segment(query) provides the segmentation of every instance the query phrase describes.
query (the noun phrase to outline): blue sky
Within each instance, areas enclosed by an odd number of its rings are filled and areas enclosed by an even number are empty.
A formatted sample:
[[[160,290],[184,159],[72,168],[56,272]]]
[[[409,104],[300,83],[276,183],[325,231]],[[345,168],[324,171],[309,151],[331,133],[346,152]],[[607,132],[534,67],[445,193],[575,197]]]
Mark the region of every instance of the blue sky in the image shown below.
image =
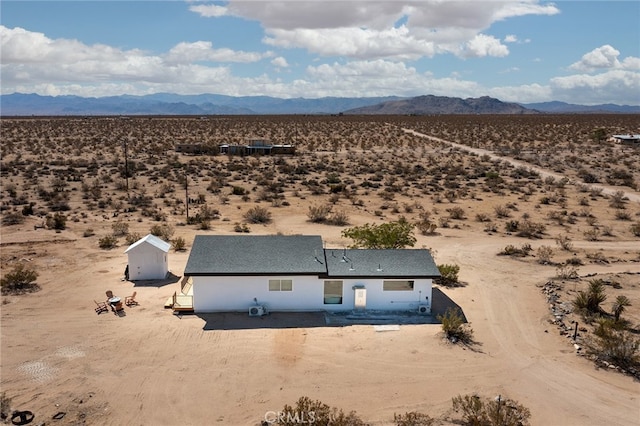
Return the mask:
[[[162,92],[185,94],[211,93],[238,96],[261,95],[284,97],[418,96],[427,94],[462,97],[492,96],[507,101],[527,103],[555,100],[585,104],[611,103],[640,105],[640,1],[570,1],[550,2],[534,0],[460,1],[438,0],[401,1],[301,1],[237,0],[227,1],[4,1],[0,2],[1,94],[18,92],[48,95],[106,96],[123,94],[140,95]]]

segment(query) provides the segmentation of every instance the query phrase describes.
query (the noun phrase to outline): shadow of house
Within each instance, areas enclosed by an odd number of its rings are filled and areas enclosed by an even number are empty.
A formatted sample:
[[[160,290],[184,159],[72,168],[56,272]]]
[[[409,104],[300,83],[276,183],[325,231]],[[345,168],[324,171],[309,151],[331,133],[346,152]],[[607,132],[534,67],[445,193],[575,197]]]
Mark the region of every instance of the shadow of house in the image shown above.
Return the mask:
[[[251,317],[245,313],[237,312],[219,312],[221,313],[195,314],[200,318],[206,322],[202,330],[233,330],[256,329],[269,329],[302,328],[331,327],[326,322],[324,312],[274,312],[268,315],[257,317]]]
[[[128,280],[134,284],[134,287],[162,287],[166,285],[174,284],[180,281],[181,277],[176,275],[169,271],[164,279],[146,280]]]
[[[431,313],[434,319],[445,314],[447,310],[452,309],[457,309],[465,323],[469,323],[467,319],[462,308],[450,298],[445,294],[443,293],[441,289],[437,287],[432,287],[432,307]],[[441,323],[439,320],[437,323]]]

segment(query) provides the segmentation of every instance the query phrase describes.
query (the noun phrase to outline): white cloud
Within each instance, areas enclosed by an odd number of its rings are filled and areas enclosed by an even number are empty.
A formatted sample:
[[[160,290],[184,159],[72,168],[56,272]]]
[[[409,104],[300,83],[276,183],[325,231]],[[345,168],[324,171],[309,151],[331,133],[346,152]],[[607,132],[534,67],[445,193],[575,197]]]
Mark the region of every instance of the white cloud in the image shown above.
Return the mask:
[[[204,5],[200,4],[200,5],[189,6],[189,10],[199,14],[204,17],[218,17],[227,15],[228,11],[226,7],[217,5]]]
[[[412,59],[432,56],[439,53],[452,53],[461,57],[506,56],[509,50],[497,40],[481,33],[495,22],[517,16],[532,15],[552,15],[560,12],[553,4],[542,5],[536,0],[509,0],[489,2],[471,2],[434,0],[404,1],[256,1],[230,0],[226,6],[225,14],[258,21],[265,29],[265,43],[284,48],[301,48],[323,56],[337,55],[360,59],[390,58],[399,59]],[[211,11],[203,7],[190,9],[204,16],[214,16]],[[405,22],[400,27],[397,22]]]
[[[234,62],[247,63],[256,62],[271,55],[271,52],[263,53],[236,51],[227,48],[213,49],[211,42],[205,41],[199,41],[191,43],[181,42],[172,48],[165,57],[165,60],[172,63],[185,62],[210,61],[217,62]]]
[[[584,74],[552,78],[550,82],[553,93],[553,99],[561,100],[574,103],[595,104],[602,103],[624,103],[637,105],[639,101],[640,85],[640,73],[618,69],[604,72],[596,75]]]
[[[279,68],[288,68],[289,66],[288,62],[287,62],[286,58],[280,56],[275,58],[271,61],[271,64]]]
[[[506,37],[505,35],[504,42],[507,43],[516,43],[518,40],[517,36],[513,35],[507,35]]]
[[[463,50],[461,55],[467,57],[483,57],[485,56],[502,57],[509,55],[509,50],[505,45],[501,44],[499,40],[492,36],[488,36],[483,34],[478,34],[471,40],[467,42],[465,47]]]
[[[617,69],[632,70],[640,70],[640,58],[636,57],[630,57],[624,58],[622,62],[619,60],[620,52],[612,46],[607,44],[597,48],[583,55],[580,61],[573,63],[570,67],[570,69],[579,71],[590,72],[601,70]]]

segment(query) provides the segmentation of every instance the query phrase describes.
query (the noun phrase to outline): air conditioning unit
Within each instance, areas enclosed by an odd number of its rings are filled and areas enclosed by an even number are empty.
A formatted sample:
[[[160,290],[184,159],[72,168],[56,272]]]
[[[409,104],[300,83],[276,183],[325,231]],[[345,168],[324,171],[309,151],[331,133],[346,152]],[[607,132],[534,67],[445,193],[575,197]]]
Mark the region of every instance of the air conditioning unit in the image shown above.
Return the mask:
[[[417,313],[421,315],[429,315],[431,312],[429,305],[424,304],[420,304],[417,309]]]
[[[264,306],[260,305],[255,305],[257,306],[251,306],[249,309],[249,316],[262,316],[266,314],[266,310]]]

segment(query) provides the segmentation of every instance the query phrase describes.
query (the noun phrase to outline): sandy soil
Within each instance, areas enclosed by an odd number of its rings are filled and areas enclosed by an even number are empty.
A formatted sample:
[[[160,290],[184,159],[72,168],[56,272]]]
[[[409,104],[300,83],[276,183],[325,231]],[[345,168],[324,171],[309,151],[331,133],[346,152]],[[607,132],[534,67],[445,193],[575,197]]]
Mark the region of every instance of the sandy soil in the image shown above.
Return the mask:
[[[549,307],[539,287],[554,275],[555,267],[496,255],[507,244],[519,245],[529,240],[503,234],[491,236],[479,229],[440,229],[437,236],[419,236],[417,245],[433,248],[438,263],[459,263],[464,287],[441,290],[462,307],[473,328],[478,345],[468,348],[449,344],[442,339],[439,325],[406,325],[395,331],[378,332],[372,326],[316,327],[303,322],[280,328],[265,328],[256,317],[249,328],[214,328],[206,316],[173,314],[162,305],[179,287],[175,279],[164,283],[132,283],[121,280],[126,261],[123,246],[111,251],[98,250],[95,237],[84,239],[80,228],[58,232],[33,228],[35,218],[23,224],[2,229],[2,258],[38,264],[42,290],[33,294],[3,297],[1,330],[2,334],[1,387],[16,408],[35,412],[35,424],[148,425],[253,425],[304,395],[347,411],[354,410],[366,421],[377,425],[392,424],[393,414],[419,410],[449,424],[451,398],[459,394],[476,393],[485,396],[507,395],[531,409],[533,425],[636,425],[640,419],[640,387],[637,381],[618,372],[596,368],[590,360],[576,355],[573,345],[551,325]],[[251,228],[254,234],[281,233],[321,234],[330,246],[342,247],[341,228],[310,224],[306,218],[307,205],[293,203],[290,208],[276,210],[272,225]],[[640,249],[637,239],[608,242],[575,241],[577,248],[603,250],[609,258],[622,258],[620,262],[585,265],[579,273],[640,273],[640,263],[629,256]],[[139,305],[125,309],[125,315],[95,314],[93,300],[104,300],[107,289],[122,297],[136,291]],[[630,319],[639,321],[640,292],[638,275],[630,275],[623,292],[633,301]],[[170,253],[170,270],[180,278],[189,252]],[[198,231],[181,227],[180,233],[189,243]],[[555,245],[551,234],[531,245]],[[364,214],[351,217],[354,225],[371,219]],[[66,413],[62,420],[50,420],[58,412]],[[231,232],[218,229],[209,233]]]

